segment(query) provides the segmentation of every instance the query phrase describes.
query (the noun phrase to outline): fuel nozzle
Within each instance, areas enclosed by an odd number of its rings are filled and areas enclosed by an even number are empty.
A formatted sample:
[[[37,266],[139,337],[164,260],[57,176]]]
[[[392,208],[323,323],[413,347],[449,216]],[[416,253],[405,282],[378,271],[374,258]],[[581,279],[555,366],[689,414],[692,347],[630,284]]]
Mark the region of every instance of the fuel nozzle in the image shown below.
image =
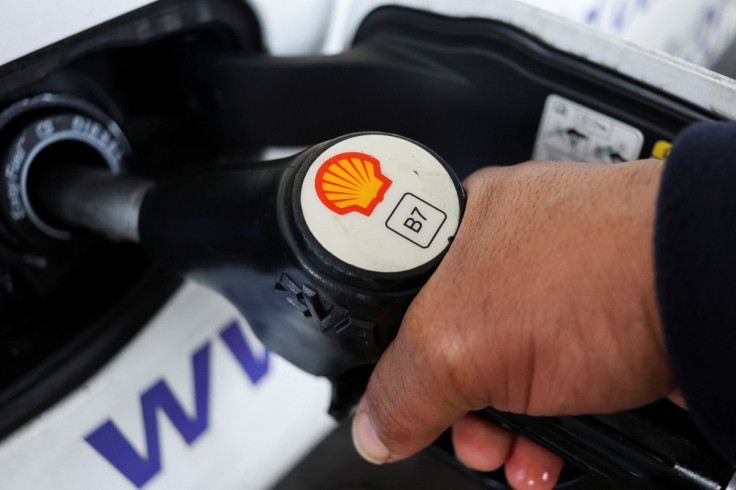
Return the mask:
[[[36,195],[43,212],[66,227],[93,230],[114,239],[139,242],[154,262],[167,264],[182,274],[221,293],[239,309],[264,345],[307,372],[334,377],[353,367],[375,362],[395,335],[409,303],[439,263],[457,231],[464,208],[465,196],[457,177],[442,159],[425,147],[403,137],[379,133],[358,133],[334,139],[282,160],[232,165],[217,165],[207,169],[181,173],[154,181],[128,176],[121,176],[99,169],[60,165],[48,169],[38,180]]]

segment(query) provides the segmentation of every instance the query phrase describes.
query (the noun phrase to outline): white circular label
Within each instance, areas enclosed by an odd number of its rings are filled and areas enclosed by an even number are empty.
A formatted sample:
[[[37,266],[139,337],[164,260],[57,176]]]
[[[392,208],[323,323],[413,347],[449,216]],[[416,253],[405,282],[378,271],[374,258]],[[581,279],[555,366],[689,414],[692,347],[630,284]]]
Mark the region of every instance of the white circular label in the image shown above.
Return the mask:
[[[425,149],[400,137],[377,134],[365,134],[340,141],[318,156],[306,173],[300,197],[302,211],[309,230],[325,249],[340,260],[361,269],[377,272],[392,273],[410,270],[430,262],[445,250],[450,240],[457,233],[460,217],[460,202],[453,178],[439,161]]]

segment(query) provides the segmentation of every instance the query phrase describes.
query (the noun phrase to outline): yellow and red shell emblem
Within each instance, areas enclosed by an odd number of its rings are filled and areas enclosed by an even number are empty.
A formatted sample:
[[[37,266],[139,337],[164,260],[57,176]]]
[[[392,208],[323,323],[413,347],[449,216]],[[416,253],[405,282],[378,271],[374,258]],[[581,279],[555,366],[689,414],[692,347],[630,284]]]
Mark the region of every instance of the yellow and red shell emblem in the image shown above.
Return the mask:
[[[380,163],[377,159],[362,153],[350,152],[337,155],[329,159],[319,168],[316,178],[316,191],[323,204],[329,209],[341,216],[354,211],[370,217],[375,208],[382,200],[392,181],[381,173]]]

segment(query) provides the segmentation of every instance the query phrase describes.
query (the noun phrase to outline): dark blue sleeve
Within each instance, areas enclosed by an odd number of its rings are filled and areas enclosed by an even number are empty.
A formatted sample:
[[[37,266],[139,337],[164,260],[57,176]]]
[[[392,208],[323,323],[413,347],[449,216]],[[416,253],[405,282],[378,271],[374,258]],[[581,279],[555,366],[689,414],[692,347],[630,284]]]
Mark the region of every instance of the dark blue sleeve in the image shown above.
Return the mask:
[[[736,462],[736,122],[730,123],[700,123],[687,128],[676,140],[663,172],[655,228],[655,259],[657,292],[667,348],[677,383],[683,394],[695,422],[714,448],[731,462]]]

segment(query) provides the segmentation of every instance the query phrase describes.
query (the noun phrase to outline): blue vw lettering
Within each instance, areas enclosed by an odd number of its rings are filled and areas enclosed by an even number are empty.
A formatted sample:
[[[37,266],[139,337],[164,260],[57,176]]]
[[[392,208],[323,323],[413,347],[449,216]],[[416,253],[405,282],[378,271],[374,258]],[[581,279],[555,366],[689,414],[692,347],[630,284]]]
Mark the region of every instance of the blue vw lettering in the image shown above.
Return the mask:
[[[110,418],[84,438],[87,442],[130,481],[139,488],[143,486],[161,470],[161,452],[157,416],[158,409],[165,413],[186,442],[190,445],[208,428],[209,414],[210,342],[207,342],[192,355],[192,365],[196,412],[193,418],[187,415],[167,384],[162,378],[141,395],[140,400],[146,445],[146,456],[140,455],[120,431]],[[237,321],[234,321],[221,331],[221,337],[241,366],[253,384],[257,384],[268,371],[268,350],[260,360],[255,357]]]
[[[253,384],[257,384],[267,372],[268,368],[268,351],[265,351],[262,359],[256,359],[251,350],[244,335],[237,321],[233,321],[231,324],[220,332],[221,337],[237,360]]]

